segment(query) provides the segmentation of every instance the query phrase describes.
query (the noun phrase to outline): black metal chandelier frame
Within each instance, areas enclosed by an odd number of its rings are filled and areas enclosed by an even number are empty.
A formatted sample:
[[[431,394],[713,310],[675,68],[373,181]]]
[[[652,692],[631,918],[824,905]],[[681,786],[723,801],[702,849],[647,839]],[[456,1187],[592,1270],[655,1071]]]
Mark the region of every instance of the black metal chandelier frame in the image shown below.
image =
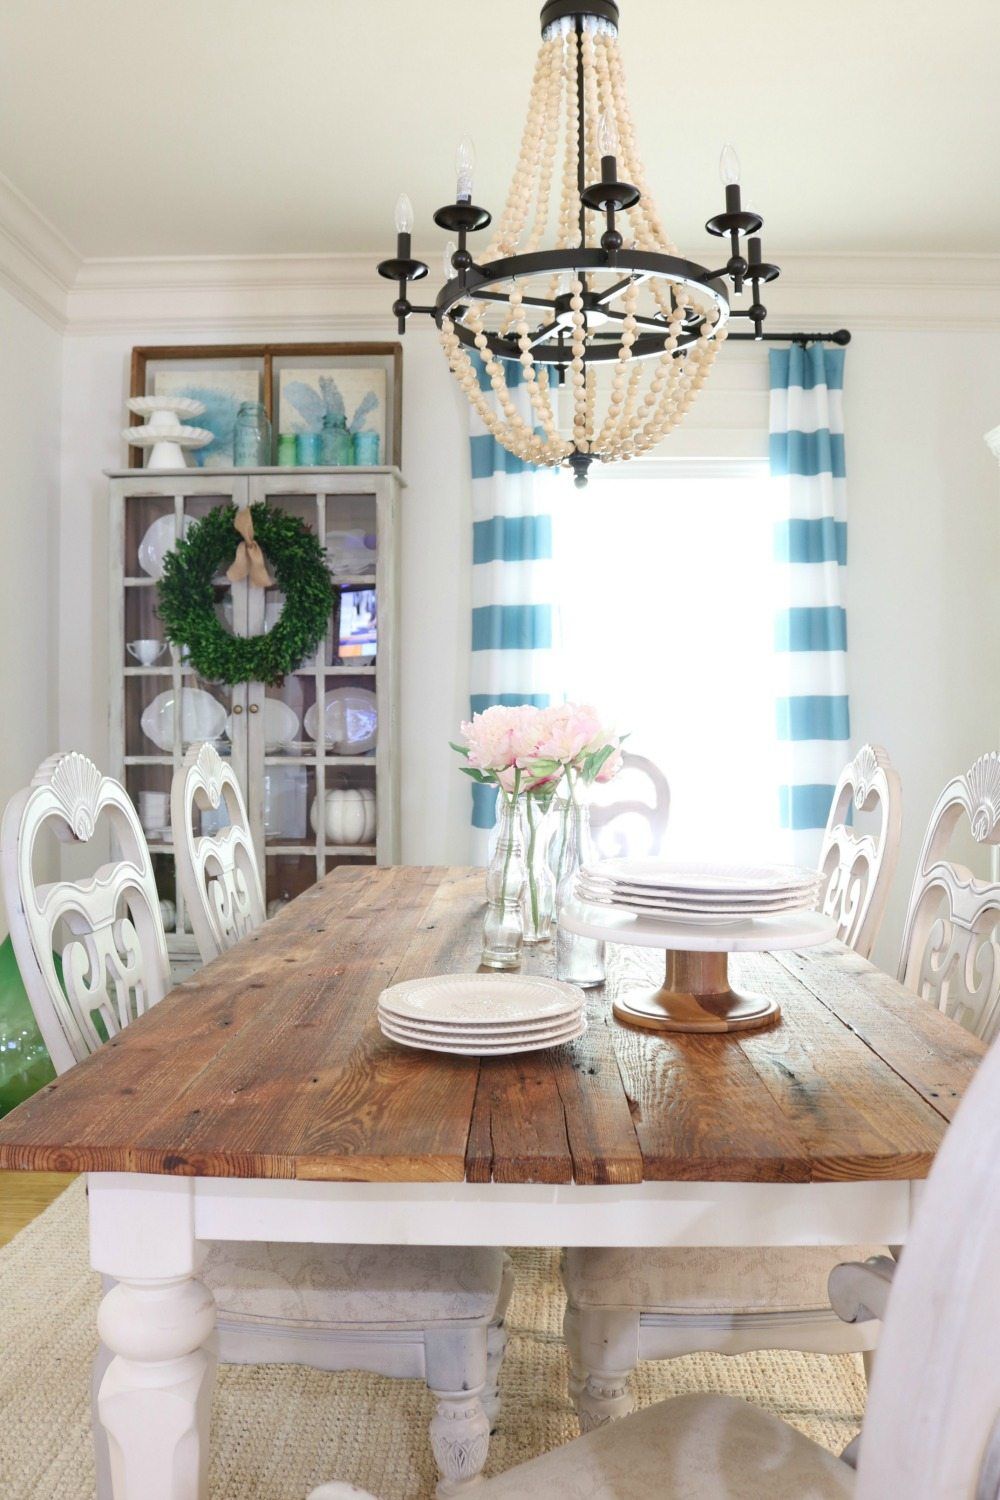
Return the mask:
[[[510,254],[479,264],[473,255],[469,239],[492,224],[492,214],[461,193],[434,213],[434,223],[458,241],[449,257],[452,274],[429,303],[411,301],[410,286],[428,276],[428,266],[413,256],[409,225],[399,229],[395,256],[378,264],[378,274],[398,285],[393,309],[401,335],[411,315],[427,315],[465,347],[510,362],[530,360],[547,369],[555,385],[562,383],[579,350],[582,296],[583,365],[608,365],[622,358],[623,326],[628,325],[629,359],[682,358],[696,344],[723,336],[760,340],[778,337],[762,331],[767,314],[761,290],[780,275],[778,266],[762,259],[762,216],[742,204],[740,184],[725,179],[725,208],[706,222],[706,232],[727,244],[727,259],[715,269],[651,247],[626,246],[617,216],[644,201],[638,187],[620,179],[617,155],[601,151],[599,182],[588,182],[587,103],[582,47],[577,44],[575,84],[577,129],[576,152],[579,240],[575,246]],[[603,24],[618,32],[618,0],[547,0],[540,11],[543,40],[557,27],[574,30],[579,44],[587,25]],[[499,328],[486,328],[481,313],[483,303],[516,306],[517,320],[501,318]],[[640,315],[632,292],[646,283],[654,289],[653,309]],[[570,451],[566,461],[583,474],[597,452]],[[549,280],[548,295],[529,294],[531,281]],[[746,306],[731,307],[730,296],[749,292]],[[749,325],[746,333],[733,333],[730,321],[740,319]],[[604,218],[599,238],[595,234],[592,214]],[[845,343],[851,336],[842,329],[830,337]],[[824,335],[783,335],[800,341]],[[627,308],[614,306],[629,293]]]
[[[584,286],[585,312],[618,325],[626,316],[609,305],[631,285],[658,279],[674,284],[686,284],[709,299],[717,310],[716,334],[730,318],[746,317],[759,337],[767,311],[760,299],[760,287],[779,276],[779,268],[762,260],[759,232],[764,222],[758,213],[742,208],[739,184],[726,185],[726,209],[706,222],[707,232],[730,241],[730,255],[725,265],[715,271],[673,255],[625,250],[615,215],[641,201],[638,189],[618,180],[617,159],[606,154],[601,161],[601,182],[587,185],[585,153],[585,100],[582,62],[578,62],[577,87],[579,119],[578,168],[580,242],[578,248],[511,256],[479,266],[468,249],[468,236],[490,226],[490,212],[464,200],[442,206],[434,215],[435,224],[458,237],[452,265],[457,274],[442,287],[433,304],[415,305],[408,296],[408,285],[427,276],[428,266],[411,255],[411,234],[398,234],[396,256],[377,265],[380,276],[398,283],[398,295],[393,308],[400,334],[413,314],[433,316],[439,328],[448,317],[465,346],[475,347],[475,333],[462,322],[467,300],[509,302],[504,286],[548,272],[579,276]],[[532,333],[532,355],[537,361],[563,367],[569,362],[568,321],[564,299],[524,296],[522,304],[549,314]],[[618,25],[618,0],[548,0],[541,10],[542,33],[568,16],[579,34],[588,15]],[[662,355],[668,319],[656,315],[637,319],[641,332],[631,352],[638,359]],[[587,363],[616,359],[619,336],[588,327]],[[487,344],[495,356],[517,362],[522,352],[516,336],[488,333]],[[699,336],[707,317],[691,308],[674,353],[680,356]],[[588,209],[605,213],[606,225],[598,246],[588,247]],[[753,296],[748,309],[731,309],[725,282],[727,277],[738,295],[749,281]],[[609,270],[621,273],[619,280],[599,292],[590,291],[588,275]]]

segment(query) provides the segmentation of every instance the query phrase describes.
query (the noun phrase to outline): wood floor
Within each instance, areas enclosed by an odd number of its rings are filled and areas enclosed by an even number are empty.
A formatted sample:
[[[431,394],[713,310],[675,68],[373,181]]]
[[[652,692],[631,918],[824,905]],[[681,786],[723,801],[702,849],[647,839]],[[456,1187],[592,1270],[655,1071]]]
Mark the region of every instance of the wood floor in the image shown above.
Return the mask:
[[[0,1246],[7,1244],[17,1233],[36,1217],[74,1180],[74,1174],[37,1172],[1,1171],[0,1176]]]

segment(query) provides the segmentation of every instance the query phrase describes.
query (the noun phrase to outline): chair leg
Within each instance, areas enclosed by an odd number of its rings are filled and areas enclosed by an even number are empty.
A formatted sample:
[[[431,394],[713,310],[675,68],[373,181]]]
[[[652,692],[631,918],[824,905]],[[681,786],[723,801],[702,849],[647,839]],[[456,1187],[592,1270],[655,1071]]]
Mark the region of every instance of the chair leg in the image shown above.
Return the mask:
[[[572,1304],[567,1303],[563,1323],[563,1334],[569,1360],[568,1392],[573,1404],[578,1406],[579,1400],[586,1386],[589,1373],[582,1361],[582,1352],[580,1322],[580,1314]]]
[[[579,1327],[580,1367],[588,1372],[585,1386],[576,1401],[581,1430],[585,1433],[633,1411],[635,1400],[630,1378],[638,1362],[640,1312],[627,1309],[584,1309],[578,1311]]]
[[[514,1268],[510,1257],[505,1254],[503,1276],[499,1298],[494,1318],[487,1331],[487,1371],[485,1388],[482,1399],[491,1427],[491,1432],[495,1429],[500,1409],[499,1379],[508,1340],[508,1336],[505,1319],[514,1285]]]
[[[438,1404],[430,1425],[430,1441],[441,1476],[436,1491],[439,1500],[462,1493],[480,1482],[489,1447],[490,1425],[482,1400],[487,1378],[487,1327],[479,1326],[466,1329],[428,1329],[425,1333],[426,1382]]]

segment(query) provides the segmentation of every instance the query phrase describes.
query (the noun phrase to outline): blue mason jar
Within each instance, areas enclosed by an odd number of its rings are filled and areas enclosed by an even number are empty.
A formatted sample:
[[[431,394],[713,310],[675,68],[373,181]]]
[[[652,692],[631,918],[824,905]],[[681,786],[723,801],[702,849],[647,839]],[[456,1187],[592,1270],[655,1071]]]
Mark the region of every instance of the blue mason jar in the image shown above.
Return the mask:
[[[248,402],[239,405],[234,430],[234,466],[239,467],[259,467],[271,465],[271,425],[264,408],[260,403]]]
[[[314,467],[319,466],[321,459],[320,448],[321,440],[319,432],[301,432],[296,434],[296,462],[299,467]]]
[[[328,412],[323,419],[321,438],[321,461],[324,466],[346,466],[352,464],[353,448],[351,434],[347,431],[344,414],[336,415]]]
[[[377,467],[380,463],[380,435],[376,432],[365,429],[354,434],[354,463],[359,466],[370,467]]]

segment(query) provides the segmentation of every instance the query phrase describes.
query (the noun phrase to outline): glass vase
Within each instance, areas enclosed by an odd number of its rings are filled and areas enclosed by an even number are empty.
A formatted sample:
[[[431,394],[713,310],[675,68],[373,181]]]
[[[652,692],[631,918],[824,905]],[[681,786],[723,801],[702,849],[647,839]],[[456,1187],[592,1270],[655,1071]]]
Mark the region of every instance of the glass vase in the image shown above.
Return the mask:
[[[254,468],[271,465],[271,425],[264,407],[260,403],[248,402],[241,404],[238,410],[234,430],[234,466]]]
[[[347,431],[344,414],[326,413],[323,418],[322,429],[320,437],[321,453],[321,461],[324,466],[351,466],[353,455],[353,446],[351,434]]]
[[[602,984],[605,978],[605,941],[585,937],[568,931],[559,920],[561,912],[573,898],[576,875],[581,866],[592,864],[596,857],[591,837],[589,805],[580,799],[580,790],[575,788],[562,807],[561,824],[557,832],[559,861],[555,901],[556,923],[556,977],[586,988]]]
[[[551,940],[555,903],[555,881],[549,865],[549,845],[554,826],[550,806],[531,795],[522,797],[522,832],[525,854],[526,877],[522,901],[522,914],[524,942],[528,945],[537,945]]]
[[[523,947],[522,900],[526,882],[520,801],[500,793],[497,802],[497,822],[486,873],[487,908],[483,928],[482,966],[496,970],[509,970],[519,966]]]

